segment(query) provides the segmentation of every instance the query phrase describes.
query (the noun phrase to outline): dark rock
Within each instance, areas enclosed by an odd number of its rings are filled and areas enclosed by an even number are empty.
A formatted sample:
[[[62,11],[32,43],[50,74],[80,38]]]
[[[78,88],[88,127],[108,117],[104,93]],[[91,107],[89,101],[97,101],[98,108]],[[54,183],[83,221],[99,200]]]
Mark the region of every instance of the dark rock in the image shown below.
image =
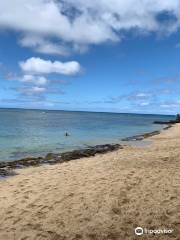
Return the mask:
[[[176,120],[172,120],[168,121],[155,121],[152,123],[157,124],[166,124],[167,125],[172,124],[176,124],[177,123]]]
[[[177,114],[176,117],[176,122],[179,123],[180,123],[180,114]]]
[[[143,137],[146,138],[156,135],[160,134],[160,131],[154,131],[152,132],[143,134]]]
[[[61,154],[61,160],[66,161],[68,161],[85,157],[95,156],[93,155],[97,154],[101,154],[116,150],[121,147],[120,146],[119,144],[106,144],[104,145],[97,145],[93,147],[80,150],[75,150],[70,152],[66,152]]]
[[[16,168],[21,168],[31,166],[35,166],[40,164],[43,160],[43,158],[41,157],[33,158],[35,157],[29,157],[27,158],[26,158],[18,160],[7,162],[0,162],[0,169],[4,168],[6,167],[15,169]]]
[[[14,161],[8,162],[0,162],[0,171],[2,171],[2,173],[6,174],[7,169],[14,169],[31,166],[38,166],[42,164],[52,164],[61,163],[72,160],[78,159],[80,158],[93,156],[96,154],[101,154],[116,150],[123,147],[118,144],[106,144],[104,145],[99,145],[83,149],[71,151],[63,153],[57,153],[59,154],[53,153],[48,153],[45,157],[45,158],[40,157],[34,158],[36,157],[30,157]]]
[[[1,177],[5,177],[17,175],[18,174],[14,172],[14,171],[6,169],[0,169],[0,175]]]
[[[45,158],[45,160],[50,160],[54,158],[55,156],[56,158],[56,154],[52,153],[48,153]]]
[[[155,121],[152,123],[157,124],[165,124],[169,125],[173,124],[180,123],[180,114],[178,114],[177,113],[176,118],[175,120],[165,121]]]
[[[8,166],[10,164],[7,162],[0,162],[0,168],[4,168]]]
[[[153,132],[141,134],[142,135],[136,135],[131,137],[123,138],[122,141],[140,141],[144,139],[152,136],[157,135],[161,132],[159,131],[153,131]]]
[[[122,141],[140,141],[144,139],[145,138],[141,135],[135,135],[137,136],[126,137],[128,138],[123,138]]]
[[[163,130],[167,130],[173,126],[171,125],[166,126],[168,127],[163,128]]]

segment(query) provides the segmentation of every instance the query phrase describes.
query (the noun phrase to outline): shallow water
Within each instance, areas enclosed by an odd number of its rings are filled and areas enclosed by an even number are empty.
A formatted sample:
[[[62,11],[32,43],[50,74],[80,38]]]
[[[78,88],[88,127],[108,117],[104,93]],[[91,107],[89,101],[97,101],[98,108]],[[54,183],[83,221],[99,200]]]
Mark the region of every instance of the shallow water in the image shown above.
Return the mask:
[[[122,138],[161,129],[165,126],[152,124],[156,120],[169,120],[175,117],[171,116],[157,115],[129,114],[107,113],[78,112],[62,111],[31,110],[10,109],[0,109],[0,161],[13,160],[29,156],[42,156],[50,152],[61,152],[75,149],[82,148],[88,145],[94,145],[108,143],[118,143]],[[64,132],[68,132],[71,136],[66,137]]]

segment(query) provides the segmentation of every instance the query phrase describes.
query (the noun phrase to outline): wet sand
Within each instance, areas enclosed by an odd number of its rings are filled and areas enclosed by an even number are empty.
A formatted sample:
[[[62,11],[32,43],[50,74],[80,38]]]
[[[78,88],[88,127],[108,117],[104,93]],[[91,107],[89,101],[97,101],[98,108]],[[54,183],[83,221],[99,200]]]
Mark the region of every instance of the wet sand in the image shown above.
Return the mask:
[[[32,167],[20,170],[18,175],[0,181],[0,240],[80,240],[112,240],[155,239],[180,239],[180,124],[176,124],[172,128],[162,131],[161,134],[149,138],[153,143],[144,147],[132,146],[128,146],[116,151],[105,154],[49,166]],[[138,226],[149,229],[173,229],[172,234],[143,235],[139,237],[134,234],[134,229]]]

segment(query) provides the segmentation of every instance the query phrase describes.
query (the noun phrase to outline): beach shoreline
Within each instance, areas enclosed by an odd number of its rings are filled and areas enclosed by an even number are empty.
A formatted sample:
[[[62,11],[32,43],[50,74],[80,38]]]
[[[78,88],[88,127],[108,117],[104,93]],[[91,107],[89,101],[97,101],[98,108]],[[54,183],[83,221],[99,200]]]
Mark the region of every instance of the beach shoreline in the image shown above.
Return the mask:
[[[0,239],[13,240],[13,239],[42,240],[80,240],[121,240],[138,239],[133,230],[137,227],[149,229],[172,229],[171,235],[168,234],[148,235],[141,236],[141,239],[155,239],[166,240],[171,239],[178,240],[180,235],[180,214],[179,210],[180,196],[180,178],[179,174],[180,166],[180,124],[177,124],[169,129],[149,138],[154,141],[151,145],[141,148],[137,147],[127,146],[122,149],[107,153],[102,155],[98,154],[92,157],[85,158],[53,165],[43,165],[35,168],[31,167],[18,170],[18,175],[8,178],[0,182],[0,190],[1,194],[0,199]]]
[[[80,149],[61,153],[55,153],[51,152],[46,154],[45,157],[39,156],[41,157],[31,157],[31,156],[24,158],[12,161],[0,161],[0,177],[4,177],[13,176],[17,174],[15,171],[16,169],[20,169],[33,166],[33,167],[40,166],[46,164],[50,164],[50,165],[62,163],[87,157],[95,156],[97,154],[105,154],[116,150],[121,149],[129,143],[131,142],[133,146],[133,141],[141,141],[161,133],[161,131],[168,129],[172,127],[172,124],[167,124],[163,129],[145,133],[121,139],[121,142],[116,144],[112,143],[99,145],[91,146],[89,146],[85,148]]]

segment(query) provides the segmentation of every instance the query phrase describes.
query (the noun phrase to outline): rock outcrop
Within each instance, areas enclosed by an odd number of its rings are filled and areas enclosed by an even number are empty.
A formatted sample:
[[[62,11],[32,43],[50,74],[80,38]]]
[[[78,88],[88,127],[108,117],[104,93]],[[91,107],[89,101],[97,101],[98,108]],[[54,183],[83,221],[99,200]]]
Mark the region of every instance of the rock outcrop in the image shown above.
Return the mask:
[[[159,131],[153,131],[153,132],[141,134],[142,135],[136,135],[131,137],[123,138],[122,141],[140,141],[144,139],[152,136],[157,135],[161,132]]]
[[[155,121],[152,123],[157,124],[166,124],[170,125],[173,124],[180,123],[180,114],[178,114],[177,113],[176,118],[175,120],[165,121]]]
[[[98,145],[91,147],[90,147],[83,149],[77,150],[61,153],[49,153],[44,157],[30,157],[14,161],[8,162],[0,162],[0,176],[4,176],[3,177],[12,175],[16,174],[11,170],[13,169],[22,168],[30,166],[38,166],[44,164],[52,164],[61,163],[86,157],[89,157],[94,156],[97,154],[101,154],[113,151],[122,148],[122,146],[118,144],[105,144],[103,145]]]

